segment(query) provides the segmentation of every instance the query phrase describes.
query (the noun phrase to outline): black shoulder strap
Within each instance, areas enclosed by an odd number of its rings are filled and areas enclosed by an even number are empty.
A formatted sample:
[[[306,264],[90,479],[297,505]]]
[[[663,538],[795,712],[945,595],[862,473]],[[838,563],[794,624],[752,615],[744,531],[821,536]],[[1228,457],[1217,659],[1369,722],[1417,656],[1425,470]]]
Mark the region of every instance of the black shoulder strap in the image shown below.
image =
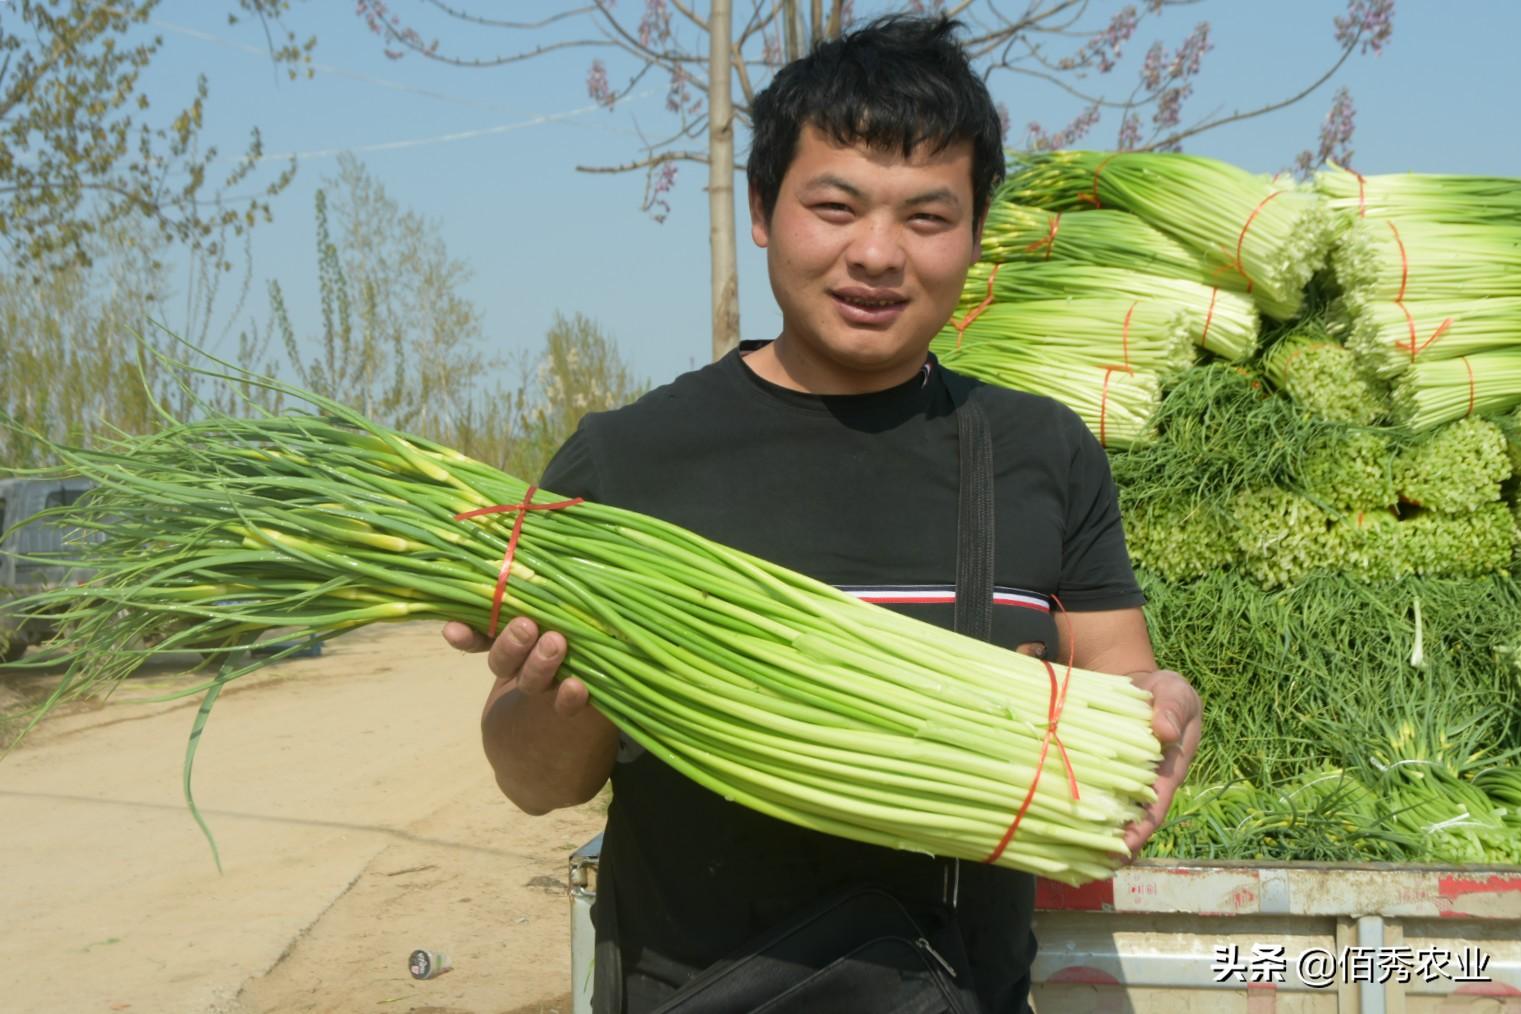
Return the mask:
[[[942,369],[942,375],[955,407],[958,425],[959,509],[957,533],[957,561],[954,629],[958,632],[985,641],[991,639],[994,576],[994,505],[992,440],[988,420],[975,394],[978,384],[972,379]]]

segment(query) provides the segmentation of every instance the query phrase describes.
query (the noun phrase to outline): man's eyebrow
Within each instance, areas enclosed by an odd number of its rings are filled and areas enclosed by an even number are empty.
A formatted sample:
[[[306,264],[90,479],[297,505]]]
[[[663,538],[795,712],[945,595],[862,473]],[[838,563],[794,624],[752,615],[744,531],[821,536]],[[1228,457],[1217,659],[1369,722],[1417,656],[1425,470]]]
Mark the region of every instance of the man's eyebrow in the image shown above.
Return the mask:
[[[804,191],[819,188],[832,188],[837,189],[859,200],[864,200],[866,196],[862,190],[845,179],[830,173],[823,173],[808,180],[803,187]],[[951,188],[940,187],[920,193],[908,198],[902,203],[906,206],[913,207],[940,202],[946,203],[959,208],[962,202]]]
[[[826,187],[838,189],[858,199],[864,199],[865,195],[859,188],[842,178],[830,173],[824,173],[811,178],[804,186],[804,190]]]
[[[917,206],[925,204],[941,202],[946,203],[959,207],[961,202],[955,192],[949,188],[942,187],[921,193],[907,199],[904,204],[908,206]]]

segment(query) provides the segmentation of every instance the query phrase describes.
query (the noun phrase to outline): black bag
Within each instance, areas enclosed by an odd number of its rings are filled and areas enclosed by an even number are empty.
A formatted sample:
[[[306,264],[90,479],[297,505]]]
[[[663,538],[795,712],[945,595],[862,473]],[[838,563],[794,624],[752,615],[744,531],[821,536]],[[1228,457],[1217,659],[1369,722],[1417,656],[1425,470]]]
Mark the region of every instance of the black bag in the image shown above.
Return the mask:
[[[953,923],[922,927],[893,896],[876,887],[856,887],[834,897],[732,956],[709,967],[658,1008],[653,1014],[815,1014],[975,1014],[977,1005],[960,940]]]

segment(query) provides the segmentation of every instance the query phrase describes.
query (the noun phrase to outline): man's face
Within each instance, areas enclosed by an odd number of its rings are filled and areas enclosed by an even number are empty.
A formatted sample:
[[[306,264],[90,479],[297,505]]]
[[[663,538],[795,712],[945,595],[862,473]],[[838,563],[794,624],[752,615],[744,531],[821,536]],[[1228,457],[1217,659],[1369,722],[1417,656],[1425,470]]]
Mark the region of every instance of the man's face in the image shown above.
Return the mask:
[[[870,391],[904,381],[922,365],[927,346],[955,310],[968,268],[979,256],[973,213],[971,143],[962,141],[934,154],[922,147],[906,160],[900,152],[839,145],[811,126],[804,126],[768,223],[754,194],[750,195],[754,242],[766,248],[771,284],[784,318],[781,343],[817,385],[836,394]]]

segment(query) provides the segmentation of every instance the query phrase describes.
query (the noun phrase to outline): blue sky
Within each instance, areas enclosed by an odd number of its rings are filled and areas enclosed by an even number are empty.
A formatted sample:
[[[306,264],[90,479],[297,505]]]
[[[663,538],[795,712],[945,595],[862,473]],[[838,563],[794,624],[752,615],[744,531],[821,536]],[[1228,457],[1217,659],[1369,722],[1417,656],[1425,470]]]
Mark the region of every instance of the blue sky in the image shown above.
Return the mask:
[[[615,164],[638,155],[638,131],[664,127],[664,82],[651,77],[615,112],[591,108],[584,81],[593,50],[575,49],[497,69],[460,69],[413,56],[391,61],[346,1],[298,1],[288,23],[299,35],[316,34],[317,77],[292,83],[271,68],[257,24],[228,25],[223,0],[165,0],[155,16],[165,49],[144,80],[157,109],[178,108],[203,72],[211,85],[204,138],[226,152],[242,151],[251,125],[261,128],[267,153],[303,153],[296,182],[275,202],[275,220],[254,233],[252,313],[265,314],[265,281],[280,279],[298,332],[318,332],[312,200],[317,187],[337,170],[336,151],[354,150],[395,199],[437,223],[452,255],[473,268],[464,292],[484,311],[486,342],[505,354],[536,351],[555,312],[584,312],[611,333],[638,374],[657,383],[708,359],[707,203],[702,166],[684,165],[663,225],[641,210],[643,173],[608,176],[577,173],[576,164]],[[1510,0],[1398,0],[1393,40],[1380,56],[1354,57],[1333,82],[1292,109],[1199,136],[1186,149],[1261,171],[1285,169],[1302,148],[1311,147],[1337,84],[1350,86],[1358,109],[1355,165],[1365,173],[1414,170],[1521,176],[1521,74],[1515,48],[1521,36],[1521,4]],[[1284,97],[1315,78],[1337,54],[1330,20],[1346,6],[1339,0],[1207,0],[1143,23],[1114,76],[1116,86],[1128,86],[1141,56],[1156,38],[1175,46],[1198,20],[1211,21],[1213,45],[1185,116],[1247,108]],[[990,81],[993,94],[1010,109],[1015,143],[1030,119],[1054,130],[1076,115],[1083,103],[1040,81],[1003,74]],[[740,268],[742,332],[748,338],[773,337],[779,325],[761,255],[750,245],[741,206]],[[392,0],[396,11],[437,32],[442,48],[478,57],[510,50],[514,40],[504,33],[429,20],[420,0]],[[470,10],[526,20],[563,8],[540,0],[477,1]],[[1118,123],[1101,122],[1089,139],[1095,148],[1111,145]],[[608,59],[613,85],[625,81],[629,68]],[[1121,4],[1094,3],[1098,24]]]

